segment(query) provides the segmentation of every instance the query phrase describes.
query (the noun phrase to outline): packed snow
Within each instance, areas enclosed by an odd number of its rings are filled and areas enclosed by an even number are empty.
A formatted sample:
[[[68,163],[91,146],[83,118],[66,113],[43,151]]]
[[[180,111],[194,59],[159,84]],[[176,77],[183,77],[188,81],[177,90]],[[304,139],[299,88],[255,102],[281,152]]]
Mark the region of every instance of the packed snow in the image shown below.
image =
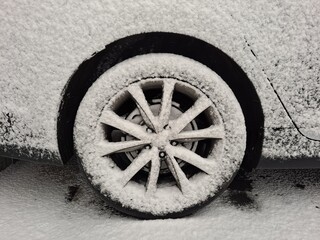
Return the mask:
[[[88,185],[82,174],[75,165],[60,167],[40,165],[24,162],[18,162],[0,173],[0,229],[1,239],[11,240],[64,239],[177,239],[286,239],[299,239],[318,240],[320,233],[320,170],[256,170],[246,178],[240,178],[239,182],[208,206],[193,215],[180,219],[156,220],[140,220],[125,216],[111,209],[104,203]]]

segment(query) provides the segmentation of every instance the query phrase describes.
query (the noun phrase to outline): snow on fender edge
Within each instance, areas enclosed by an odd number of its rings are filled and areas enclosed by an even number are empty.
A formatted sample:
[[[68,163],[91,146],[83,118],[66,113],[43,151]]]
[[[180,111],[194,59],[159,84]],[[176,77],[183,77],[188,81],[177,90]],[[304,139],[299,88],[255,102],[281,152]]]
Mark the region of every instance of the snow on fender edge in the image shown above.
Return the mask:
[[[131,58],[118,64],[106,72],[91,86],[81,103],[77,113],[74,130],[74,138],[76,151],[85,172],[91,184],[119,210],[140,217],[156,217],[183,216],[189,213],[191,209],[209,202],[230,182],[240,166],[244,155],[246,144],[246,132],[244,118],[240,105],[229,87],[218,75],[204,65],[186,57],[170,54],[148,54]],[[156,91],[161,85],[163,90],[162,96],[158,96]],[[170,105],[170,111],[163,110],[165,104]],[[205,167],[204,161],[212,163],[209,168]],[[170,85],[174,85],[171,95],[169,90]],[[128,99],[134,100],[135,105],[130,103]],[[215,132],[210,130],[216,126]],[[186,102],[192,102],[189,106]],[[162,124],[166,121],[170,124]]]

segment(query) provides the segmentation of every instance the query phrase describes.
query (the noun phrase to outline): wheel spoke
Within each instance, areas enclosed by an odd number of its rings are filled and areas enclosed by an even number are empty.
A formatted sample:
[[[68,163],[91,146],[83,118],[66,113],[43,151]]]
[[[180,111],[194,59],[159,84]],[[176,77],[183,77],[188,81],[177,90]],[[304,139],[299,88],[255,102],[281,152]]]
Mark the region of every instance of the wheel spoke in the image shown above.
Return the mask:
[[[200,141],[198,140],[209,139],[222,139],[224,136],[224,130],[221,124],[216,126],[212,126],[204,129],[189,131],[185,131],[181,132],[171,139],[173,140],[185,142]]]
[[[199,169],[199,171],[210,175],[214,174],[215,170],[219,163],[215,157],[210,159],[201,156],[188,148],[189,144],[184,147],[179,144],[179,142],[194,142],[198,140],[201,148],[204,139],[222,139],[226,136],[223,124],[215,124],[203,129],[198,129],[198,125],[197,117],[207,111],[211,110],[215,112],[215,107],[208,97],[187,84],[183,82],[179,83],[179,87],[183,85],[186,94],[189,94],[191,99],[196,99],[191,107],[188,108],[184,107],[183,99],[173,99],[176,85],[177,81],[170,79],[164,79],[161,88],[158,80],[145,85],[139,83],[135,83],[122,90],[126,97],[129,95],[136,105],[133,111],[129,109],[126,113],[128,119],[118,115],[115,111],[112,106],[117,107],[116,105],[111,105],[104,110],[100,118],[100,123],[114,128],[129,136],[127,141],[117,142],[113,142],[112,137],[118,135],[114,133],[110,137],[107,128],[103,129],[108,140],[101,140],[98,144],[98,150],[97,151],[100,156],[107,156],[114,153],[124,153],[139,150],[133,154],[124,154],[131,162],[125,170],[121,171],[118,180],[119,184],[124,187],[131,181],[134,176],[138,177],[137,173],[149,167],[148,178],[145,184],[146,194],[151,197],[155,197],[159,185],[164,184],[159,178],[166,177],[165,173],[169,170],[174,178],[177,186],[183,195],[187,196],[194,193],[196,186],[193,182],[198,178],[188,178],[183,169],[180,165],[186,164],[186,168],[191,165]],[[156,96],[162,94],[161,104],[158,98],[153,99],[151,103],[144,92],[144,86],[152,86],[155,91],[159,91]],[[216,123],[216,114],[204,115],[212,123]],[[161,169],[161,163],[163,158],[166,162],[168,169]],[[139,118],[134,119],[138,114]],[[164,127],[169,124],[171,127]],[[142,122],[139,126],[137,122]],[[172,145],[168,143],[172,140]],[[144,147],[149,143],[149,147]],[[168,180],[172,181],[174,179],[170,178]],[[214,144],[212,147],[219,146]]]
[[[175,133],[179,133],[180,132],[194,119],[205,110],[212,104],[210,100],[207,97],[203,96],[204,97],[201,97],[196,101],[192,107],[191,107],[177,119],[178,120],[173,121],[173,130]]]
[[[149,137],[147,133],[141,126],[124,119],[113,112],[109,110],[105,111],[104,111],[100,119],[101,122],[105,124],[116,128],[126,133],[131,135],[136,138],[141,139],[148,139]]]
[[[128,89],[128,91],[131,95],[136,103],[139,110],[144,121],[145,121],[146,125],[155,130],[158,130],[158,126],[157,121],[154,115],[151,110],[149,105],[141,88],[139,85],[136,84],[131,86]]]
[[[98,144],[98,145],[100,148],[98,151],[100,156],[105,156],[113,153],[126,152],[133,151],[141,148],[147,144],[151,143],[147,141],[137,140],[133,140],[131,141],[113,142],[103,141]]]
[[[151,165],[149,174],[147,184],[147,193],[151,195],[152,195],[156,192],[158,179],[160,171],[160,160],[158,156],[153,156],[152,160],[151,161]]]
[[[159,115],[159,121],[161,125],[161,128],[168,124],[171,111],[172,103],[172,99],[175,83],[174,81],[164,81],[163,84],[163,94],[162,98],[161,107]]]
[[[169,154],[168,153],[168,158],[166,158],[166,162],[170,170],[176,181],[178,187],[181,191],[182,193],[186,193],[190,187],[190,183],[185,174],[180,167],[173,155]]]
[[[216,162],[212,159],[206,159],[186,148],[179,146],[167,146],[167,151],[172,155],[194,166],[198,168],[209,175],[213,173],[213,170],[216,165]]]
[[[133,161],[123,172],[122,178],[120,180],[123,186],[125,186],[139,170],[141,170],[148,162],[152,160],[153,157],[155,156],[156,148],[152,148],[151,150],[143,150]]]

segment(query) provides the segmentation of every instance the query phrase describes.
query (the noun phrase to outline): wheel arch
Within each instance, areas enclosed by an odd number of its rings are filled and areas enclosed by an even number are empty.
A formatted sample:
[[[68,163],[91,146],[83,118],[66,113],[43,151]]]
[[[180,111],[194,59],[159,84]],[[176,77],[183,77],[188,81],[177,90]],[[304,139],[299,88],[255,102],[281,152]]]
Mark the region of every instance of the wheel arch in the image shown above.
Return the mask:
[[[103,50],[93,54],[90,58],[81,63],[77,70],[71,76],[64,89],[62,96],[57,123],[57,136],[60,155],[64,163],[72,157],[74,151],[73,140],[73,127],[78,107],[82,99],[92,84],[107,70],[118,63],[134,56],[151,53],[169,53],[176,54],[191,58],[205,65],[214,71],[227,83],[234,93],[240,104],[245,117],[247,132],[247,147],[242,167],[249,170],[257,166],[261,155],[264,132],[264,117],[261,105],[260,100],[254,86],[240,66],[230,57],[217,48],[202,40],[187,35],[165,32],[148,32],[129,36],[118,40],[106,46]]]

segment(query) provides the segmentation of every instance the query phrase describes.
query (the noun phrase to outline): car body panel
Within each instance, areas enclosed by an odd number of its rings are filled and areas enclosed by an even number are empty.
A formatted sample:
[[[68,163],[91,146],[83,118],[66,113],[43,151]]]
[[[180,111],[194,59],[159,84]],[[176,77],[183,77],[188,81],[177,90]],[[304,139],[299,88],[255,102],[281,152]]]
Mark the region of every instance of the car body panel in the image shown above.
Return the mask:
[[[13,1],[3,0],[0,4],[0,29],[1,33],[0,50],[0,69],[1,73],[0,90],[0,154],[15,157],[54,164],[62,164],[59,153],[57,139],[57,120],[59,116],[59,108],[66,85],[70,77],[82,62],[96,52],[103,50],[104,46],[118,39],[138,33],[159,31],[186,34],[203,40],[220,49],[232,58],[246,73],[254,85],[260,98],[265,118],[265,139],[262,152],[263,158],[272,161],[277,158],[288,159],[304,157],[320,159],[320,142],[311,140],[299,133],[294,123],[308,136],[313,129],[319,128],[318,105],[319,97],[312,101],[306,101],[300,96],[296,97],[298,82],[302,80],[314,85],[315,90],[319,87],[319,81],[310,81],[308,75],[299,75],[295,79],[293,73],[285,74],[294,66],[300,67],[301,59],[290,53],[288,57],[286,44],[277,45],[278,52],[269,49],[278,42],[267,44],[270,38],[261,40],[261,36],[279,36],[277,41],[286,41],[285,37],[272,28],[264,28],[267,32],[262,35],[261,25],[255,23],[256,19],[263,21],[277,16],[278,12],[269,11],[262,15],[258,4],[269,6],[269,1],[260,1],[251,7],[251,1],[199,1],[195,2],[166,0],[156,2],[144,0],[134,1],[73,1],[51,0],[35,1],[31,4],[18,0]],[[275,53],[279,59],[290,59],[290,64],[283,64],[276,71],[273,62]],[[276,5],[281,9],[292,5],[297,6],[297,1],[282,2],[274,1],[270,6]],[[293,22],[287,21],[285,26],[278,25],[284,33],[287,28],[298,24],[293,17]],[[291,99],[297,99],[301,107],[296,109],[296,105],[291,103]],[[302,5],[310,10],[316,1]],[[280,96],[290,115],[289,116],[279,100]],[[288,86],[292,86],[293,90],[287,91]],[[301,117],[309,115],[308,120]],[[315,17],[314,22],[319,20]]]
[[[259,1],[250,2],[246,1],[242,3],[247,6],[246,14],[250,15],[243,23],[251,26],[250,31],[247,32],[248,42],[255,56],[260,63],[266,76],[273,85],[280,97],[292,119],[299,129],[302,134],[310,138],[320,140],[320,60],[319,56],[320,48],[320,5],[318,1],[270,1],[266,3]]]

